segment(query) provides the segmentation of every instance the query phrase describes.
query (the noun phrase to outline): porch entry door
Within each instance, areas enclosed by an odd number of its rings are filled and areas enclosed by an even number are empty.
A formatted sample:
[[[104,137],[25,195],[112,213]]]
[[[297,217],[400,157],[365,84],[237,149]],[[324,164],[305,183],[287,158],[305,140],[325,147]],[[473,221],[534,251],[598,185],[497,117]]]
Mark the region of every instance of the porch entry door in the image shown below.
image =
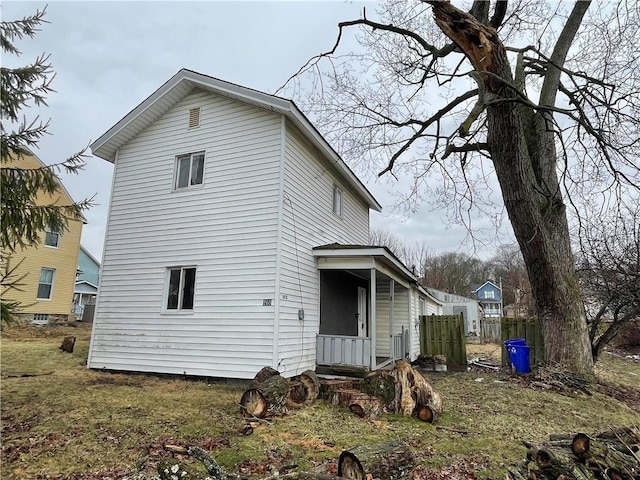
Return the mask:
[[[358,287],[358,310],[357,314],[358,322],[358,337],[362,338],[366,338],[368,332],[367,307],[368,297],[366,288]]]

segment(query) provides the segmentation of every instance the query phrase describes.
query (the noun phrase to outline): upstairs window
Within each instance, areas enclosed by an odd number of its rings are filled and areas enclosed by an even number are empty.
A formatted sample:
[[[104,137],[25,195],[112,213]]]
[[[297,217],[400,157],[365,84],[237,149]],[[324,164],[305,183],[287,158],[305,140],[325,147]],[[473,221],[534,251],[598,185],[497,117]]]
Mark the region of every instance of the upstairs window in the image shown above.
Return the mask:
[[[55,271],[55,269],[49,268],[41,268],[40,276],[38,286],[37,294],[36,298],[43,300],[50,300],[52,295],[52,291]]]
[[[494,291],[492,290],[487,290],[489,291],[485,291],[485,293],[484,297],[487,299],[494,299]]]
[[[175,189],[180,189],[195,185],[199,185],[203,183],[203,175],[205,154],[202,151],[201,153],[197,153],[178,156],[176,160]]]
[[[45,236],[44,245],[46,246],[58,248],[59,247],[60,235],[58,232],[54,231],[50,226],[45,229]]]
[[[333,213],[341,217],[343,213],[343,191],[337,186],[333,186]]]
[[[193,310],[195,286],[196,267],[176,267],[168,269],[168,290],[166,306],[166,310]]]

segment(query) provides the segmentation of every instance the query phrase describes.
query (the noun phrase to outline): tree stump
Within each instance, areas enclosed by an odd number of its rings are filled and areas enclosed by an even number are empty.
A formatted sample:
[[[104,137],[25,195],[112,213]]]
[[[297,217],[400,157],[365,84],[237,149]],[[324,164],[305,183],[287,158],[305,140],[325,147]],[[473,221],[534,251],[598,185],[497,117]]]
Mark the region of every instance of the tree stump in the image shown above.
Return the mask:
[[[338,466],[339,472],[349,472],[353,476],[344,478],[362,479],[369,474],[375,479],[394,480],[403,480],[411,478],[414,465],[414,457],[410,450],[409,445],[402,441],[392,441],[388,442],[359,446],[348,450],[341,455]],[[358,464],[362,469],[364,476],[357,476]],[[344,463],[341,469],[341,462]]]
[[[64,338],[62,343],[60,347],[59,347],[62,351],[70,353],[73,353],[74,348],[75,344],[76,338],[75,336],[68,336]]]

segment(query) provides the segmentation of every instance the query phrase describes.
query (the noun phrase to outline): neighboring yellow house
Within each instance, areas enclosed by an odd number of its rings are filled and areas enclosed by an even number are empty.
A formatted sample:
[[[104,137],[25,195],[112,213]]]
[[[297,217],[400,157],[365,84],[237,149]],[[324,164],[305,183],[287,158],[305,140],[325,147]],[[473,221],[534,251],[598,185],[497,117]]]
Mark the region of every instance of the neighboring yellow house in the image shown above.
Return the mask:
[[[10,257],[10,266],[15,266],[22,262],[16,271],[15,276],[27,275],[21,282],[21,291],[11,289],[2,295],[9,300],[18,300],[21,304],[18,316],[20,320],[40,324],[66,322],[70,316],[77,270],[77,262],[83,221],[68,220],[68,229],[63,232],[43,231],[41,235],[41,241],[38,246],[19,249]],[[49,204],[68,205],[74,201],[61,183],[60,193],[52,196],[41,191],[37,198],[37,203],[41,205]],[[33,154],[8,163],[8,165],[26,169],[34,169],[44,167],[43,162]]]

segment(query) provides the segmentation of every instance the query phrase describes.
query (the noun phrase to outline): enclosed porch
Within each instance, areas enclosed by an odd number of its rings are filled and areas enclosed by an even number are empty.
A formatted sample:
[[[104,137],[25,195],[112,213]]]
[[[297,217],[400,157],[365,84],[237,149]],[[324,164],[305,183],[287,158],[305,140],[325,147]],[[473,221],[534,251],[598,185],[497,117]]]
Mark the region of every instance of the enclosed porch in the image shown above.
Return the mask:
[[[320,277],[320,320],[316,346],[316,362],[317,366],[340,367],[356,367],[373,370],[383,368],[398,359],[411,357],[411,342],[415,323],[414,276],[388,249],[381,247],[330,245],[314,248]]]

